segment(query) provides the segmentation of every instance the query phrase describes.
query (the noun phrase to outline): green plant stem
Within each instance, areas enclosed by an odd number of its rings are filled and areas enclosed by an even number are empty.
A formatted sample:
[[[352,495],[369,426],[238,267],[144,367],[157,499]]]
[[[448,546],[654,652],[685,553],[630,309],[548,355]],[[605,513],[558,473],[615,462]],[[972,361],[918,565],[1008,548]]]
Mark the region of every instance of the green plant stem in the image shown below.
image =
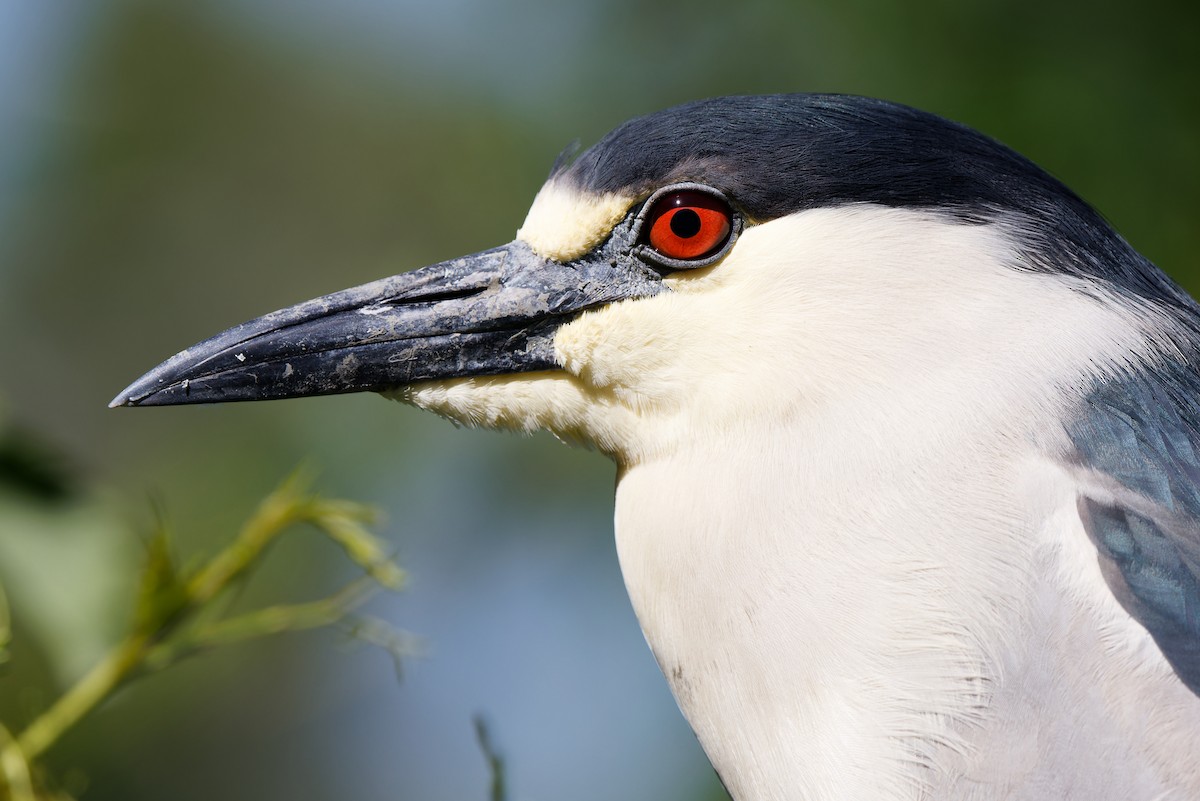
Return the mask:
[[[196,628],[183,636],[168,642],[155,645],[146,653],[141,670],[147,672],[162,670],[196,653],[215,648],[286,632],[296,632],[334,625],[367,600],[374,590],[370,579],[361,579],[348,585],[333,596],[312,602],[268,607]]]
[[[139,665],[150,641],[147,635],[131,635],[107,655],[18,736],[16,744],[28,762],[36,759],[64,733],[113,692]]]
[[[7,790],[7,795],[0,794],[0,798],[4,798],[8,801],[35,801],[36,797],[27,759],[6,728],[0,725],[0,777],[4,782],[0,790]]]
[[[506,766],[503,758],[496,749],[492,739],[489,727],[482,716],[476,715],[473,720],[477,741],[486,759],[491,779],[489,801],[507,801]]]
[[[0,584],[0,665],[7,661],[8,655],[7,649],[12,637],[10,612],[6,595],[2,584]]]
[[[294,482],[289,482],[263,500],[253,516],[243,527],[238,537],[211,559],[187,583],[187,597],[190,605],[204,605],[250,567],[269,544],[287,527],[308,517],[306,505],[298,495]]]

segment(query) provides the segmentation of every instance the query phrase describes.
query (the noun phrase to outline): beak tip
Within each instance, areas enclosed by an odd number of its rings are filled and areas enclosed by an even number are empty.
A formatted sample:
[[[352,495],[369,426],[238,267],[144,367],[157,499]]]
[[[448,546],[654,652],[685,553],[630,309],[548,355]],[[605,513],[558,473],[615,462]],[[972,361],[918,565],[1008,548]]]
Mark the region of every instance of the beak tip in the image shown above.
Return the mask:
[[[108,408],[113,409],[123,407],[135,407],[141,405],[147,396],[146,394],[137,394],[126,390],[114,397],[108,404]]]
[[[152,371],[126,387],[109,402],[108,408],[131,407],[141,406],[151,396],[158,392],[158,388],[147,386],[155,371]]]
[[[150,393],[139,393],[132,391],[132,387],[123,391],[109,402],[108,408],[112,409],[122,407],[135,407],[140,405]]]
[[[120,407],[136,405],[135,400],[134,385],[130,385],[117,394],[108,404],[108,408],[112,409]]]

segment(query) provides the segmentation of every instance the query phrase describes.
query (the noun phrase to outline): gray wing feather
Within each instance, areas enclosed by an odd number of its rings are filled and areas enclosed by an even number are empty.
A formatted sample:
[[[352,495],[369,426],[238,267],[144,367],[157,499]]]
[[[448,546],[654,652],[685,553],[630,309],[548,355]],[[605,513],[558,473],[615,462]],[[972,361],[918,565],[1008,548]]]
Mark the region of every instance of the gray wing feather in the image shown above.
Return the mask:
[[[1082,496],[1079,509],[1086,529],[1099,550],[1105,579],[1124,608],[1148,630],[1180,678],[1193,692],[1200,694],[1200,441],[1200,374],[1187,362],[1169,362],[1162,365],[1145,365],[1097,386],[1087,395],[1078,415],[1067,426],[1081,464],[1108,477],[1122,491]]]

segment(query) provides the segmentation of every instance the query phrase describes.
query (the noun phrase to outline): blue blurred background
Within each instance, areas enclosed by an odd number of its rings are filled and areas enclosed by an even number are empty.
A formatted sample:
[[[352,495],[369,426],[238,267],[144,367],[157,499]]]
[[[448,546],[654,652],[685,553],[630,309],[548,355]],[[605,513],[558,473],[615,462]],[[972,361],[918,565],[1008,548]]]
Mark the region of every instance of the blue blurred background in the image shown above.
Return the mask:
[[[716,799],[724,797],[657,672],[626,601],[610,539],[614,468],[600,456],[535,438],[467,431],[374,396],[179,409],[106,410],[106,402],[129,381],[173,352],[232,324],[286,304],[510,240],[557,152],[576,137],[588,144],[626,118],[694,98],[730,93],[818,90],[877,95],[926,108],[980,128],[1034,158],[1099,208],[1134,245],[1194,291],[1200,236],[1200,12],[1192,3],[886,2],[879,0],[776,2],[401,0],[211,0],[207,2],[0,0],[0,431],[51,474],[51,492],[0,481],[0,575],[15,616],[13,658],[0,675],[0,720],[25,722],[89,665],[119,633],[130,605],[145,532],[161,507],[186,553],[216,547],[282,475],[304,460],[319,467],[321,491],[375,503],[388,513],[383,532],[413,576],[411,589],[370,609],[425,643],[398,683],[388,657],[370,648],[343,648],[334,634],[293,636],[213,654],[135,685],[86,721],[49,755],[49,766],[86,799],[484,799],[489,776],[470,719],[482,712],[508,760],[513,799]],[[335,550],[315,536],[285,542],[250,589],[250,600],[313,597],[350,576]]]

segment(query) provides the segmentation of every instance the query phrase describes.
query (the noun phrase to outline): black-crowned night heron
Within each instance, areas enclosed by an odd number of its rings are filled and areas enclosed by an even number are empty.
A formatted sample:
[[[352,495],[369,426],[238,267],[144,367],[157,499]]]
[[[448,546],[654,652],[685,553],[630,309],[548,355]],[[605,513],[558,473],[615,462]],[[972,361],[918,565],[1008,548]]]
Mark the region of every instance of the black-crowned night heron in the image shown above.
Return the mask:
[[[549,431],[598,448],[617,462],[616,540],[628,590],[645,635],[685,714],[731,794],[740,801],[799,799],[1122,799],[1200,799],[1200,308],[1123,240],[1087,204],[1029,161],[966,127],[902,106],[850,96],[730,97],[690,104],[625,123],[577,158],[558,163],[513,243],[309,301],[239,326],[176,355],[122,392],[113,404],[139,406],[378,391],[470,425]]]

